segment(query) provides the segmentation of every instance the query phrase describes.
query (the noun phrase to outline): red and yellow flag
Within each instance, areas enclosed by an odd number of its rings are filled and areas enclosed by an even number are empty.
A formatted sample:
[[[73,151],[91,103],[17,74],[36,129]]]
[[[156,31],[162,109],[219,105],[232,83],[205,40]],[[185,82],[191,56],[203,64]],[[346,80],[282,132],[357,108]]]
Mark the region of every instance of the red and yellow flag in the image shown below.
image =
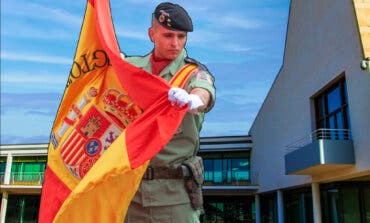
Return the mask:
[[[68,83],[53,126],[48,151],[48,159],[41,199],[39,218],[39,223],[60,222],[123,222],[128,206],[136,191],[150,159],[168,143],[178,127],[186,112],[187,106],[181,109],[171,105],[167,98],[167,93],[170,87],[165,81],[138,68],[122,60],[112,23],[109,0],[88,0],[85,15],[76,52],[69,76]],[[187,66],[181,72],[180,77],[194,69],[194,66]],[[179,85],[184,81],[180,79],[172,82]]]

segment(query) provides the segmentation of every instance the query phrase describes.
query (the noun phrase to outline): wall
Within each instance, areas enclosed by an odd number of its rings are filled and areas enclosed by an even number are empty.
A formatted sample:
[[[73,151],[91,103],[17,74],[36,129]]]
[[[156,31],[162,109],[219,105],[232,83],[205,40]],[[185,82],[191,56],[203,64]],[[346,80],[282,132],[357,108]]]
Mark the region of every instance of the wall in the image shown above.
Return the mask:
[[[312,180],[310,176],[285,176],[284,159],[287,145],[304,136],[308,136],[314,128],[313,123],[314,116],[311,97],[345,71],[347,81],[352,131],[355,149],[356,167],[350,175],[358,171],[370,169],[370,145],[366,135],[370,137],[370,74],[360,69],[360,61],[362,57],[362,50],[352,1],[319,0],[303,1],[292,0],[291,4],[283,65],[249,132],[252,136],[254,144],[251,156],[251,164],[252,183],[260,184],[261,192],[310,183]],[[318,180],[325,181],[325,176]]]

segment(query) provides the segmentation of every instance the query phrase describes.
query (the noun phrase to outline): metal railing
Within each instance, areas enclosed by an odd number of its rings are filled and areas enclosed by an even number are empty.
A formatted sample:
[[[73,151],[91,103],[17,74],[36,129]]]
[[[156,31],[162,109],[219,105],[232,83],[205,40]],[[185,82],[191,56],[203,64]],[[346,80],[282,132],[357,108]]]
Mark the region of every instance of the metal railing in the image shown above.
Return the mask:
[[[352,138],[351,133],[349,129],[327,129],[321,128],[323,129],[317,129],[313,131],[308,135],[300,138],[295,141],[292,143],[286,146],[287,148],[287,152],[291,152],[308,144],[316,140],[324,139],[325,140],[351,140]]]
[[[240,183],[244,184],[245,183],[250,181],[249,173],[250,172],[246,170],[240,171],[225,170],[219,171],[208,171],[206,170],[204,174],[205,179],[205,182],[213,184],[224,185],[229,185],[233,184],[237,185]]]
[[[44,178],[44,173],[42,172],[14,172],[10,174],[10,179],[9,184],[12,185],[42,185]]]

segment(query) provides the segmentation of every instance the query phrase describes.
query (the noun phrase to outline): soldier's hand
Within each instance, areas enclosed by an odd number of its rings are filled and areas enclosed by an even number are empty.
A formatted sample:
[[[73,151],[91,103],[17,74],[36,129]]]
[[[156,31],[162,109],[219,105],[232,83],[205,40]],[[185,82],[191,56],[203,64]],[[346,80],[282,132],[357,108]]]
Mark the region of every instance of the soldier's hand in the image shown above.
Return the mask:
[[[204,104],[198,95],[193,94],[189,94],[188,92],[183,89],[179,88],[171,88],[168,93],[168,98],[172,105],[176,105],[180,107],[182,107],[186,105],[187,104],[189,104],[189,111],[192,113],[198,113],[197,108],[204,105]]]

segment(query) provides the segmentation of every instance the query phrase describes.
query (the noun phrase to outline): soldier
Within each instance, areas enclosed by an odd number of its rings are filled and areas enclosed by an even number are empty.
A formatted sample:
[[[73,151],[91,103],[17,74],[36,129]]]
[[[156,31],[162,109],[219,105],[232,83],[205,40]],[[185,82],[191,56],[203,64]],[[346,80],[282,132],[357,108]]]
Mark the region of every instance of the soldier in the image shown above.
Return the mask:
[[[199,135],[204,117],[204,113],[208,112],[213,106],[215,101],[215,94],[214,79],[205,66],[187,56],[185,48],[187,33],[193,31],[192,20],[186,11],[179,5],[166,2],[158,5],[152,15],[152,24],[148,31],[149,36],[154,45],[153,49],[148,55],[140,57],[127,57],[123,55],[123,59],[138,67],[143,69],[168,81],[183,67],[188,64],[196,64],[197,68],[183,88],[171,88],[168,95],[169,99],[174,106],[183,106],[189,103],[189,109],[176,133],[170,141],[150,162],[149,166],[144,175],[140,186],[131,203],[126,216],[125,222],[130,223],[152,222],[165,223],[182,223],[199,222],[199,217],[203,210],[201,187],[203,180],[203,161],[196,155],[199,149]]]

